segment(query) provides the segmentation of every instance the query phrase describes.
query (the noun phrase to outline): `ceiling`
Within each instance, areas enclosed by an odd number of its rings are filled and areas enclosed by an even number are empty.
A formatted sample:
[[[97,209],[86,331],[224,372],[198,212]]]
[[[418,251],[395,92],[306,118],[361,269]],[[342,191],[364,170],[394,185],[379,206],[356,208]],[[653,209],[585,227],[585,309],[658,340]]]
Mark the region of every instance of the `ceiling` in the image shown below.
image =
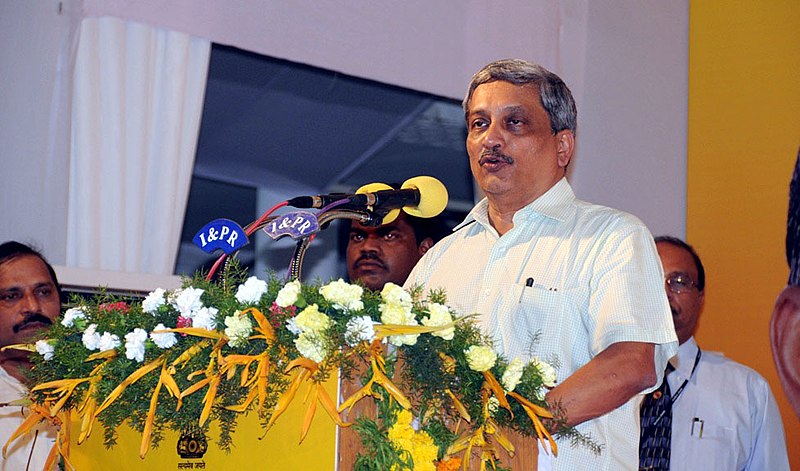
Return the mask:
[[[213,219],[225,217],[245,225],[256,218],[256,188],[276,197],[269,206],[295,196],[335,192],[352,192],[364,184],[373,182],[400,183],[417,175],[430,175],[445,183],[450,197],[448,215],[456,223],[473,204],[472,179],[464,146],[465,128],[460,103],[454,100],[376,82],[215,44],[212,49],[193,180],[188,203],[176,273],[191,273],[215,259],[193,246],[191,240],[197,230]],[[238,257],[246,264],[253,258],[251,246]]]

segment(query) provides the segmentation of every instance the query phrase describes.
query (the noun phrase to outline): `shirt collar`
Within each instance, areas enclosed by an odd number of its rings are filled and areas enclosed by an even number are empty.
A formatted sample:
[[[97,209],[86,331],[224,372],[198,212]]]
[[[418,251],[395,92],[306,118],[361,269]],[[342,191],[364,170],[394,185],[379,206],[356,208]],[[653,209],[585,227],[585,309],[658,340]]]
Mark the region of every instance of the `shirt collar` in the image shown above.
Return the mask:
[[[678,350],[678,354],[670,359],[670,362],[676,371],[675,371],[681,379],[685,379],[690,378],[691,374],[699,348],[694,337],[690,337],[687,341],[680,345]],[[693,383],[696,378],[692,378]]]
[[[527,219],[536,213],[561,222],[566,221],[574,210],[575,195],[567,179],[563,177],[545,193],[516,212],[514,216],[515,224],[519,219],[517,218]],[[490,227],[488,215],[488,198],[483,198],[470,212],[463,222],[456,226],[455,231],[475,221],[486,227]]]
[[[515,220],[518,216],[526,218],[536,213],[556,220],[560,222],[566,221],[571,213],[574,209],[575,195],[565,176],[563,177],[546,192],[535,200],[519,210],[515,215]]]

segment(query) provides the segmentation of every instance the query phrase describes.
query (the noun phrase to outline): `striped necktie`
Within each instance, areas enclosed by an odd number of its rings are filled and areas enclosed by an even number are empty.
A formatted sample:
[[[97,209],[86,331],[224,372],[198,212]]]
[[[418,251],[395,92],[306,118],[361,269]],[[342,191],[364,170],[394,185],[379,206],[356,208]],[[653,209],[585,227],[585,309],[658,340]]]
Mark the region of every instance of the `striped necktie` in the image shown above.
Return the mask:
[[[640,458],[639,471],[650,470],[669,471],[670,465],[672,406],[671,392],[666,377],[674,368],[668,363],[661,386],[645,397],[641,405],[640,418],[641,429],[640,436]]]

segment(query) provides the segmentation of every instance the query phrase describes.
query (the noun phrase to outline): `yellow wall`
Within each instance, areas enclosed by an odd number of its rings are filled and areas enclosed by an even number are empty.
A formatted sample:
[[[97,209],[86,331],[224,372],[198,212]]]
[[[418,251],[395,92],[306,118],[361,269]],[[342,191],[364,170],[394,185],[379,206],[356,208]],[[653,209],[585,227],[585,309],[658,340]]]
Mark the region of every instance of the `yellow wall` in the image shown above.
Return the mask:
[[[690,1],[688,169],[688,197],[687,238],[697,249],[707,269],[706,304],[697,336],[702,348],[722,351],[728,356],[757,370],[770,382],[781,409],[793,469],[800,469],[800,422],[792,410],[781,387],[772,359],[769,341],[769,321],[776,297],[786,283],[788,272],[784,248],[788,202],[788,187],[800,143],[800,3],[796,0]]]

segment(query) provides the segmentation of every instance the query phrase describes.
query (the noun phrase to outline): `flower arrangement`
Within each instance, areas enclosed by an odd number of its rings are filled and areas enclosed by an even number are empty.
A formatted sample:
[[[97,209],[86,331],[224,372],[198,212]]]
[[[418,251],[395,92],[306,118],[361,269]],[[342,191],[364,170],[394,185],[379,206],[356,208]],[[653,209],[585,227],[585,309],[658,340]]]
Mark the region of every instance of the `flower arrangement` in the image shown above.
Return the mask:
[[[495,467],[499,446],[513,454],[513,447],[502,431],[510,428],[549,444],[554,454],[557,450],[549,429],[592,447],[597,445],[562,423],[548,408],[543,393],[555,383],[555,369],[537,358],[530,362],[499,357],[470,317],[460,317],[447,306],[444,292],[432,291],[424,299],[420,288],[410,292],[390,283],[379,293],[339,280],[323,285],[249,277],[232,262],[217,282],[198,277],[185,280],[183,288],[173,291],[155,290],[140,302],[126,303],[102,292],[90,302],[76,299],[58,323],[34,347],[30,397],[32,414],[9,443],[41,421],[65,424],[73,410],[82,419],[77,442],[82,443],[100,423],[107,447],[116,444],[116,428],[125,421],[142,435],[140,455],[157,446],[167,428],[179,431],[198,427],[206,433],[211,420],[221,424],[217,445],[227,451],[240,413],[256,412],[267,431],[288,407],[303,384],[308,387],[309,407],[300,430],[303,440],[319,405],[339,426],[354,426],[365,443],[365,453],[356,460],[356,469],[426,470],[467,469],[472,455]],[[359,363],[369,365],[360,377],[362,388],[338,406],[321,385],[339,370],[344,377],[354,377]],[[359,418],[352,424],[343,422],[340,413],[369,395],[377,400],[377,419]],[[50,462],[61,456],[68,467],[69,426],[62,426]]]

